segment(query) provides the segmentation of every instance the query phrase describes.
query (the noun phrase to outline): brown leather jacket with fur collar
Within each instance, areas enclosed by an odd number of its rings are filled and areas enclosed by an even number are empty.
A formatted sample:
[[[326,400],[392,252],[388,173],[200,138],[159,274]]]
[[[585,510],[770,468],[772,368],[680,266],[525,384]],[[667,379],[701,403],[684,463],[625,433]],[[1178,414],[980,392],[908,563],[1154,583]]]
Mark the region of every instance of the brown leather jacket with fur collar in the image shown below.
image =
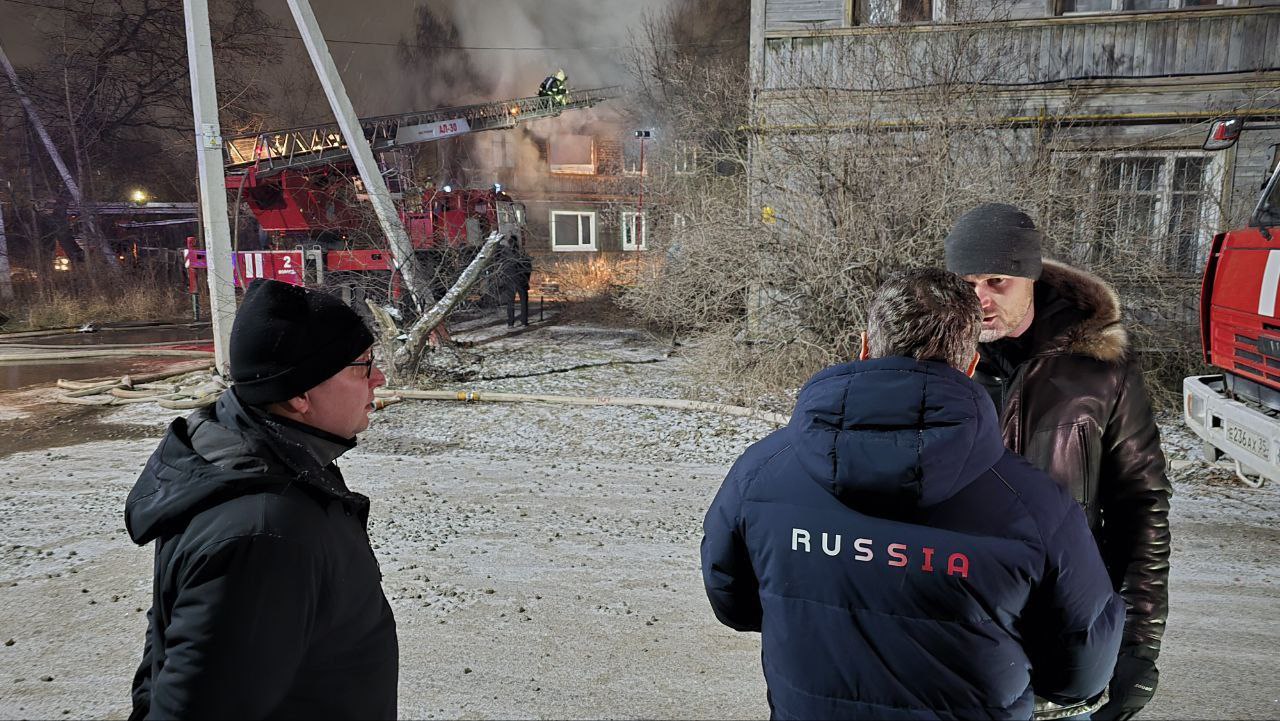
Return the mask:
[[[1165,473],[1165,461],[1142,374],[1129,351],[1117,297],[1105,282],[1087,272],[1047,260],[1037,284],[1035,319],[1016,352],[1008,353],[1012,339],[979,346],[982,357],[975,378],[988,389],[1000,410],[1004,443],[1066,486],[1083,506],[1113,582],[1128,606],[1123,650],[1155,660],[1166,622],[1170,540],[1168,515],[1171,487]]]

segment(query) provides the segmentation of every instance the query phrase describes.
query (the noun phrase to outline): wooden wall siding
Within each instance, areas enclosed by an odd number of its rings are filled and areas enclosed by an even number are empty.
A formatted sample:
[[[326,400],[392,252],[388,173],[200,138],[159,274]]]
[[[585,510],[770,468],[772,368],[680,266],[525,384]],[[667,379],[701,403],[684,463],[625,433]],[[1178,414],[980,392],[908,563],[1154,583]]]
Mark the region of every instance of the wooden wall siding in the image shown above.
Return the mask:
[[[846,0],[754,0],[765,3],[765,27],[770,30],[779,30],[813,26],[826,27],[837,27],[845,25],[845,16]]]
[[[847,0],[752,0],[765,7],[766,31],[786,31],[800,25],[811,25],[815,22],[824,27],[847,25],[846,14]],[[1055,0],[1003,0],[995,11],[1004,19],[1023,20],[1053,17],[1052,6]],[[975,1],[954,4],[948,11],[950,21],[980,21],[989,20],[994,6]],[[1224,7],[1256,7],[1280,5],[1280,0],[1238,0],[1235,4]],[[865,12],[866,0],[851,0],[859,15]]]
[[[1173,13],[1143,22],[1117,20],[1118,16],[1099,16],[1086,22],[943,27],[925,31],[875,32],[766,39],[764,90],[813,87],[893,89],[944,79],[941,68],[955,74],[954,57],[963,57],[961,79],[990,82],[1033,83],[1072,77],[1190,75],[1280,67],[1280,12],[1268,10],[1249,13],[1211,14],[1196,12]]]
[[[1096,127],[1097,139],[1125,136],[1128,131],[1124,125],[1141,122],[1142,118],[1179,119],[1189,127],[1196,126],[1187,137],[1175,132],[1176,125],[1166,125],[1159,136],[1168,140],[1168,147],[1199,147],[1207,127],[1203,121],[1217,114],[1241,108],[1264,111],[1271,106],[1269,93],[1280,87],[1280,73],[1270,73],[1257,82],[1207,85],[1148,84],[1115,92],[1067,91],[1039,92],[1034,88],[1001,93],[984,100],[998,103],[994,108],[1002,117],[1033,119],[1043,115],[1077,127],[1088,127],[1091,120],[1105,123]],[[826,128],[831,131],[856,128],[869,117],[887,120],[912,120],[931,112],[912,99],[893,94],[876,95],[870,98],[864,93],[793,93],[764,93],[755,105],[757,123],[779,132],[810,128]],[[962,104],[948,112],[961,112]],[[1134,142],[1150,140],[1134,137]]]
[[[1280,143],[1280,130],[1245,130],[1234,150],[1233,164],[1228,171],[1231,175],[1231,195],[1227,208],[1223,209],[1228,220],[1235,225],[1242,224],[1255,207],[1263,184],[1269,177],[1274,156],[1273,144]]]

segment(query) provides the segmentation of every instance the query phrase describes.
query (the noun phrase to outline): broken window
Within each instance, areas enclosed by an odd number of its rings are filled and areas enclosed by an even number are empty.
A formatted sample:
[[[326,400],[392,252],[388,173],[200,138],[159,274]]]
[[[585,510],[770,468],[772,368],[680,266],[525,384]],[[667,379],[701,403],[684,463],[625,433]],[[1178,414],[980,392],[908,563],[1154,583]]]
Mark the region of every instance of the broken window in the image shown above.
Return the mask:
[[[931,0],[900,0],[899,14],[898,23],[927,22],[933,19]]]
[[[596,174],[595,146],[593,137],[584,135],[561,134],[553,137],[548,144],[548,159],[550,172],[566,174]]]
[[[673,170],[676,174],[689,175],[697,172],[698,158],[698,149],[695,147],[681,143],[676,145],[673,166]]]
[[[552,210],[550,216],[550,230],[553,251],[589,251],[596,250],[595,234],[596,230],[596,214],[593,212]]]
[[[511,133],[498,132],[492,134],[490,150],[490,168],[508,168],[515,167],[517,155],[515,139]]]
[[[645,161],[645,148],[642,147],[643,140],[632,138],[623,141],[623,173],[629,175],[637,175],[646,174]]]

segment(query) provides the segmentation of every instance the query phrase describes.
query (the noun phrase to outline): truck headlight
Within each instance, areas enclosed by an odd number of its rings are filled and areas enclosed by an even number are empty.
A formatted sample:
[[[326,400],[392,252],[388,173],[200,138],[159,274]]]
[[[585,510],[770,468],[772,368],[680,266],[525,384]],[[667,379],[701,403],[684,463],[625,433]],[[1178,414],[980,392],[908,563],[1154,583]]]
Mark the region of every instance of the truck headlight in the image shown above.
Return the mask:
[[[1188,418],[1200,425],[1205,425],[1206,403],[1204,399],[1199,397],[1192,393],[1187,393],[1185,407]]]

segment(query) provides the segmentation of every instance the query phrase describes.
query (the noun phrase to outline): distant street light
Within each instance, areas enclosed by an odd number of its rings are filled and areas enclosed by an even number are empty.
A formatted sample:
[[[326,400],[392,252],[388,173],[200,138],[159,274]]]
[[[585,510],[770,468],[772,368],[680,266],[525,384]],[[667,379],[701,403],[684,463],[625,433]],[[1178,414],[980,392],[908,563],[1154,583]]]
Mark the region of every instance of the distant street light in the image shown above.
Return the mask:
[[[131,191],[130,196],[130,201],[139,206],[144,205],[148,202],[149,198],[148,194],[143,189],[138,188]]]

